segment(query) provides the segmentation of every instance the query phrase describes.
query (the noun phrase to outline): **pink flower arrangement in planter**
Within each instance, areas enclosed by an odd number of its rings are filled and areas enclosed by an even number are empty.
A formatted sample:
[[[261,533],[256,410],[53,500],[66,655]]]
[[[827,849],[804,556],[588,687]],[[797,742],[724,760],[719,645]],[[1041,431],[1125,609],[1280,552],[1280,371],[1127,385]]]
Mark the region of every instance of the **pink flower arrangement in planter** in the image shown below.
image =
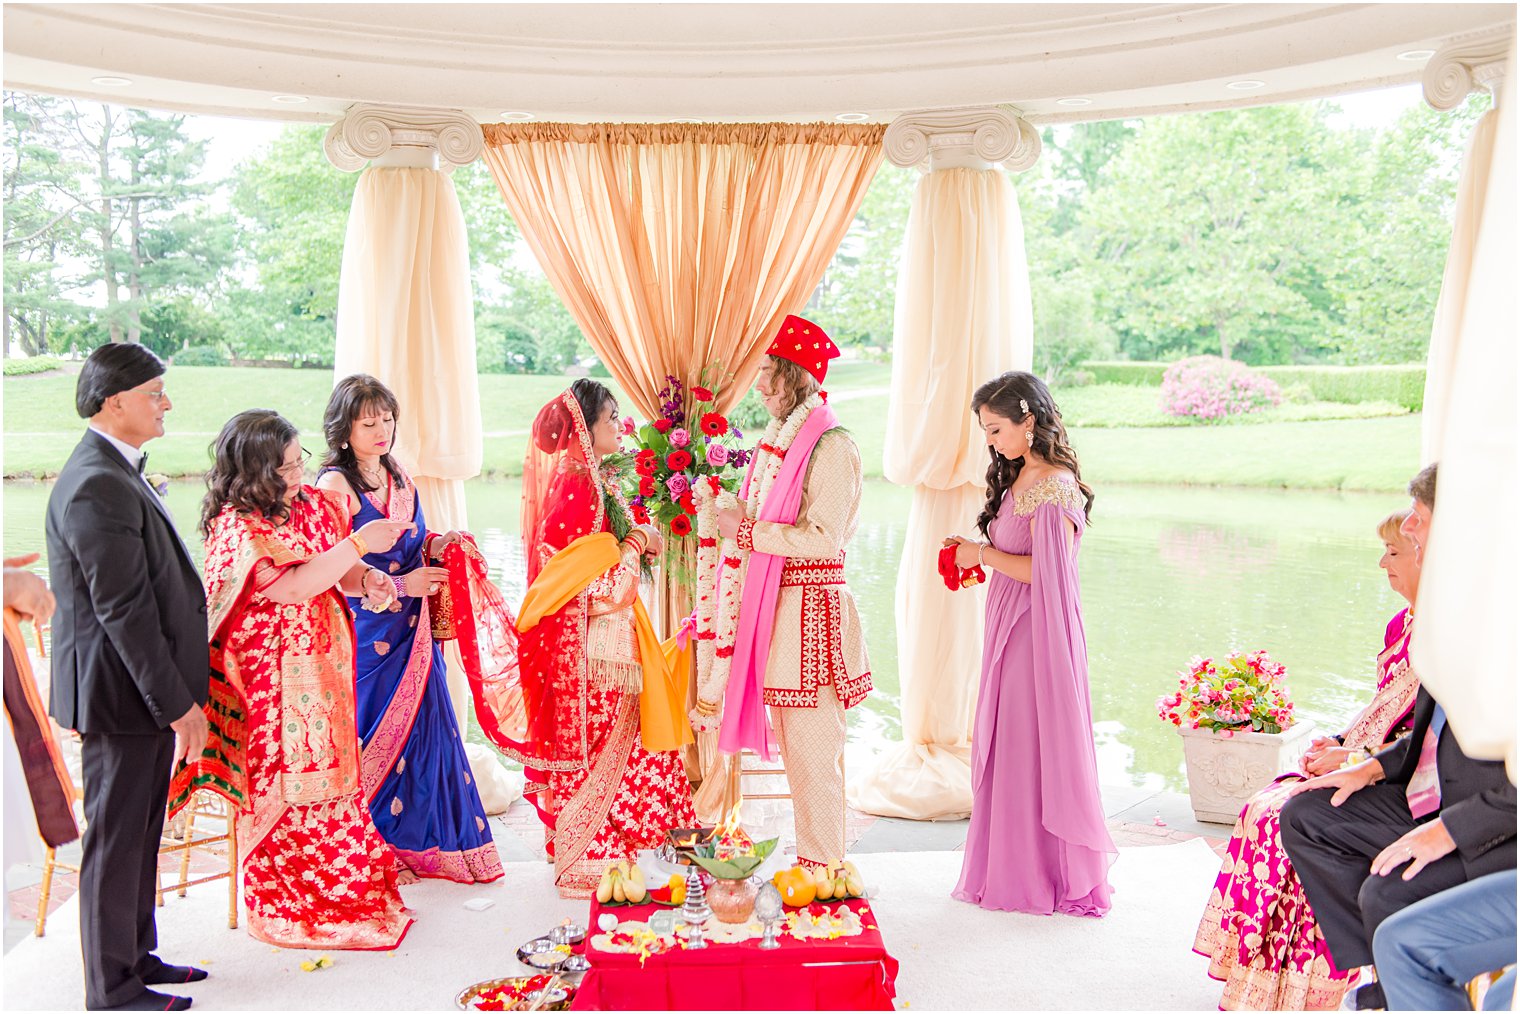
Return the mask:
[[[1241,363],[1216,356],[1204,355],[1181,360],[1168,367],[1163,377],[1160,406],[1169,415],[1212,422],[1277,406],[1281,403],[1281,392],[1276,382]]]
[[[1288,696],[1285,667],[1270,658],[1266,651],[1232,652],[1219,664],[1212,658],[1194,657],[1188,668],[1179,672],[1179,691],[1157,699],[1158,717],[1177,726],[1225,733],[1235,731],[1274,734],[1281,732],[1294,724],[1294,706]]]

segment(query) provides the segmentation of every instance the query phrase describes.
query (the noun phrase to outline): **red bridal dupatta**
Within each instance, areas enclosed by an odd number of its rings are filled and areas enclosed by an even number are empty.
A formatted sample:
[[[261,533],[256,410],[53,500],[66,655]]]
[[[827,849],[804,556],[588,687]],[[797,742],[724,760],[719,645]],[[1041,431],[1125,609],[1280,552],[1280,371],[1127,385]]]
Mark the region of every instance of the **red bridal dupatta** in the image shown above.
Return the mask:
[[[445,549],[451,602],[439,608],[457,638],[482,730],[492,742],[527,768],[530,779],[542,781],[542,772],[580,769],[587,764],[588,679],[586,642],[587,596],[594,583],[620,564],[619,540],[611,531],[610,509],[626,512],[614,482],[606,482],[596,468],[588,430],[573,395],[566,391],[544,406],[537,417],[524,468],[522,528],[529,588],[516,620],[490,579],[480,550],[469,540]],[[633,608],[643,679],[640,701],[640,737],[647,751],[675,750],[693,740],[685,713],[685,666],[670,667],[641,601],[634,599]]]

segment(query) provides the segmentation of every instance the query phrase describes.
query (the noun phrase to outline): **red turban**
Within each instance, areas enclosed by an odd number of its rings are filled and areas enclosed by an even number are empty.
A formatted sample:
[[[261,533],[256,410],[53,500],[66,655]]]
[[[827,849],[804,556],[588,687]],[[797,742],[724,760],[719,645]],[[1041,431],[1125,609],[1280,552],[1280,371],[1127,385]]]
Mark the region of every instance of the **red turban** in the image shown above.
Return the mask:
[[[798,363],[821,383],[825,380],[829,361],[840,356],[840,350],[819,325],[795,315],[787,315],[766,353]]]

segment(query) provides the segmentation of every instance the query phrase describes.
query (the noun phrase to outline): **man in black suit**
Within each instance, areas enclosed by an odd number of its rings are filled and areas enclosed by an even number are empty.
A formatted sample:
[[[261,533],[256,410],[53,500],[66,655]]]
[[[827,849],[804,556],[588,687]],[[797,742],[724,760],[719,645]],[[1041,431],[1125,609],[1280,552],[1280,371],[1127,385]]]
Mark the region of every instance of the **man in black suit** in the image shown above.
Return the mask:
[[[75,406],[90,426],[60,473],[47,505],[46,535],[51,585],[58,604],[54,621],[50,713],[61,726],[81,733],[86,829],[79,883],[86,1005],[89,1009],[184,1010],[191,1000],[147,989],[152,985],[196,981],[207,976],[201,969],[166,964],[152,953],[157,945],[154,903],[157,861],[171,771],[181,758],[199,756],[208,730],[202,708],[209,688],[205,589],[164,503],[143,479],[144,443],[164,434],[163,417],[173,407],[164,387],[165,366],[152,352],[136,344],[111,344],[92,352],[78,378]]]
[[[1422,686],[1415,701],[1411,734],[1360,764],[1304,781],[1294,787],[1280,817],[1281,838],[1338,968],[1346,970],[1373,964],[1373,934],[1385,918],[1417,901],[1473,879],[1516,867],[1516,787],[1507,777],[1503,762],[1469,758],[1448,726],[1441,705]],[[1432,464],[1410,483],[1414,513],[1405,528],[1421,554],[1435,499],[1436,468]],[[1358,989],[1357,1008],[1381,1008],[1385,1004],[1379,983]]]

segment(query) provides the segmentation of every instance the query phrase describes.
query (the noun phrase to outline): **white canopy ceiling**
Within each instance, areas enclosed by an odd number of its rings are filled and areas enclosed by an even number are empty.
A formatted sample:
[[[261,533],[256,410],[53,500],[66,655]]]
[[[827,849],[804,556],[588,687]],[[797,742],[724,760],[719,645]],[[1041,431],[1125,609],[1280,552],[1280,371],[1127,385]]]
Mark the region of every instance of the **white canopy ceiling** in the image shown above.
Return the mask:
[[[354,101],[460,109],[484,122],[506,118],[573,121],[718,120],[831,120],[842,114],[883,122],[906,111],[1009,103],[1034,122],[1056,122],[1295,100],[1416,81],[1428,52],[1455,38],[1514,22],[1513,4],[64,4],[4,5],[5,87],[153,107],[268,119],[331,121]]]

